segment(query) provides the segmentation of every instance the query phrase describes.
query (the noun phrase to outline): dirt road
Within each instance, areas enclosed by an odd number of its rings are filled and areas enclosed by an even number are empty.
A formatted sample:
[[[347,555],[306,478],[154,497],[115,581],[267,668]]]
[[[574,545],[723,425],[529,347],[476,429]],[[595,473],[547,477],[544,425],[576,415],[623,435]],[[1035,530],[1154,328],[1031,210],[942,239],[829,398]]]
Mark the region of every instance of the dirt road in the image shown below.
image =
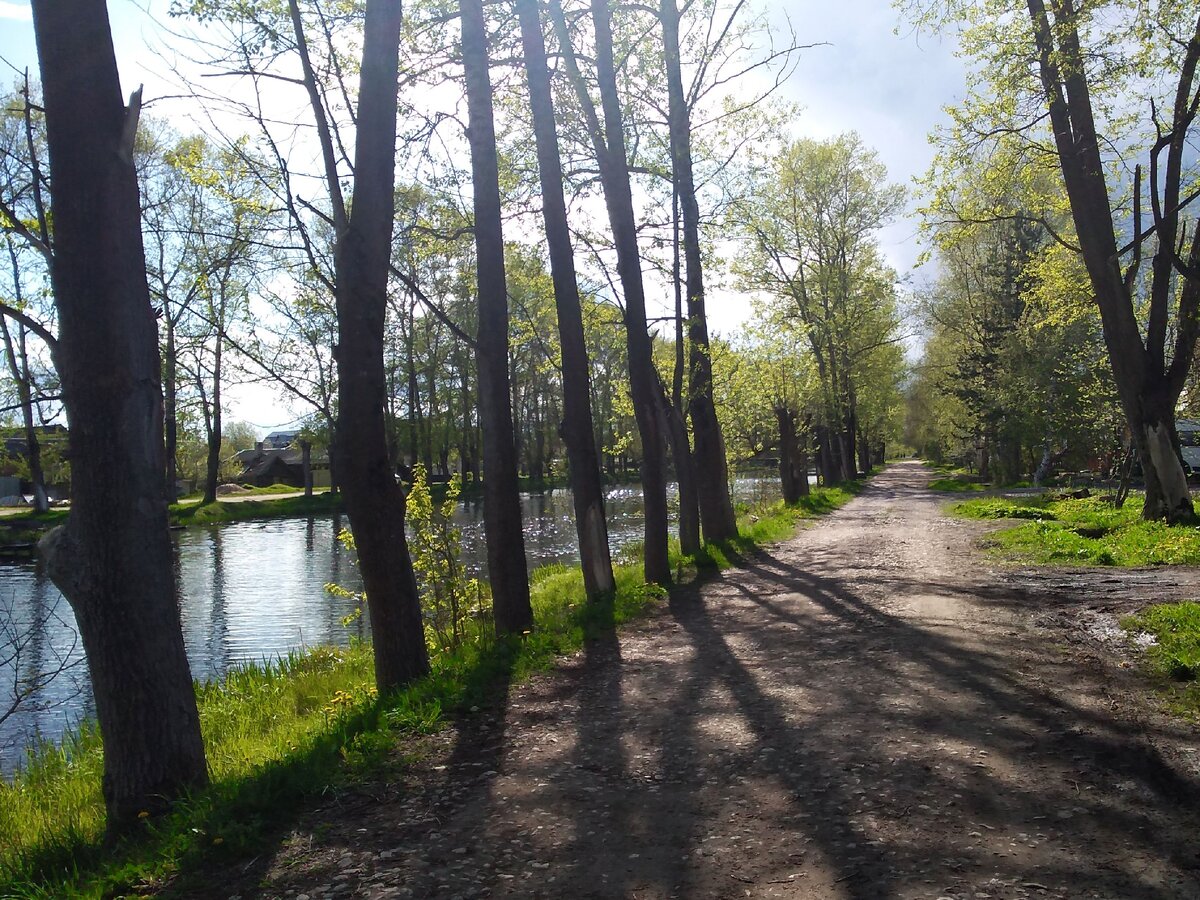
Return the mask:
[[[853,503],[763,556],[679,596],[659,614],[565,662],[561,669],[514,688],[496,710],[480,712],[434,743],[433,752],[404,782],[328,804],[250,873],[257,886],[242,896],[585,897],[812,897],[817,898],[1200,897],[1197,763],[1200,734],[1158,716],[1140,678],[1073,630],[1071,608],[1096,604],[1072,589],[1070,578],[1000,570],[971,548],[981,526],[940,515],[946,497],[926,491],[927,470],[908,462],[889,468]],[[1123,589],[1110,573],[1089,587],[1123,603]],[[1132,581],[1153,588],[1153,578],[1140,573]]]

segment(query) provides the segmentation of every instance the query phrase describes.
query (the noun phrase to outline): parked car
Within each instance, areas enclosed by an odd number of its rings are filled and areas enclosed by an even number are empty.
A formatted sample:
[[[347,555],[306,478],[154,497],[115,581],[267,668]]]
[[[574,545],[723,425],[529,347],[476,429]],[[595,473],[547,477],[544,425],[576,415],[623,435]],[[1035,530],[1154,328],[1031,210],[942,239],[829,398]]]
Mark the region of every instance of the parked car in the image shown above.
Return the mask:
[[[1179,419],[1176,424],[1181,446],[1181,453],[1184,462],[1185,472],[1189,478],[1200,476],[1200,420],[1194,419]]]

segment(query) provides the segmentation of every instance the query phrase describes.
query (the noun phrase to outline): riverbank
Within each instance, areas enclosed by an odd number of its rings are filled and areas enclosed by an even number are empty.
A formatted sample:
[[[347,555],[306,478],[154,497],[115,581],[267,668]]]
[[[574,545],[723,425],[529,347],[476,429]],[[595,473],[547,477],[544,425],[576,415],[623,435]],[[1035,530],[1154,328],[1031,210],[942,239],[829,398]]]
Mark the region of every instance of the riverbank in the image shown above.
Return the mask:
[[[268,667],[251,667],[230,675],[221,685],[197,688],[213,786],[178,806],[166,820],[145,823],[144,833],[108,849],[102,845],[103,811],[99,788],[102,759],[96,729],[83,727],[60,747],[37,750],[13,783],[0,786],[0,877],[23,896],[111,895],[157,887],[202,863],[249,856],[309,798],[335,786],[349,785],[406,765],[408,755],[419,751],[415,737],[440,728],[448,719],[486,704],[492,692],[579,650],[590,636],[603,635],[660,601],[662,590],[642,584],[636,552],[628,551],[618,567],[618,590],[613,602],[596,607],[583,603],[582,580],[576,567],[550,566],[535,571],[531,583],[538,628],[520,641],[497,643],[480,627],[460,649],[434,654],[432,675],[383,702],[373,695],[369,649],[360,645],[343,651],[315,650]],[[693,581],[705,572],[735,564],[760,547],[790,536],[801,522],[842,506],[858,492],[858,485],[817,490],[796,508],[776,504],[743,514],[737,541],[706,548],[700,559],[682,558],[676,546],[672,562],[681,582]]]
[[[186,498],[167,507],[171,528],[203,527],[244,521],[328,515],[344,511],[343,495],[319,488],[311,497],[305,497],[302,491],[287,491],[282,485],[220,497],[213,503],[200,505],[198,497]],[[0,518],[0,558],[30,558],[36,554],[36,542],[47,530],[66,521],[70,512],[69,507],[58,507],[41,514],[26,510],[5,512]],[[524,476],[520,480],[521,492],[541,493],[568,487],[565,479],[557,478],[534,479]],[[482,499],[482,484],[469,481],[462,489],[460,500],[476,503]],[[434,502],[442,502],[448,487],[445,482],[434,482],[429,487]]]

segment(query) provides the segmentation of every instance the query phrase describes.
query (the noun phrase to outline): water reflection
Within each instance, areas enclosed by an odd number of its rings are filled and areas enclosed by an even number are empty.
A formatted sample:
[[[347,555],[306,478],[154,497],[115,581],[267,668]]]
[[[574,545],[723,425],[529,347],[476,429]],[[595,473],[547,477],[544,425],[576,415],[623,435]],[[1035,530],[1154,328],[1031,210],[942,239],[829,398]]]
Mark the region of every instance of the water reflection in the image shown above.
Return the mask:
[[[341,546],[336,536],[348,523],[342,514],[314,518],[253,521],[173,532],[179,606],[184,638],[193,676],[202,680],[219,678],[231,668],[249,661],[265,661],[310,645],[343,645],[370,634],[365,616],[345,625],[342,620],[354,609],[354,601],[328,596],[323,585],[332,581],[354,591],[362,587],[352,555]],[[81,654],[70,608],[36,562],[0,566],[0,618],[28,637],[18,659],[9,660],[0,635],[0,718],[9,707],[14,693],[60,660],[79,662]],[[0,771],[11,771],[34,736],[57,740],[67,726],[94,712],[85,666],[77,665],[0,723]],[[522,496],[526,546],[530,569],[550,563],[573,563],[578,560],[570,491],[560,489]],[[606,493],[611,543],[614,550],[642,539],[641,493],[639,486],[616,486]],[[454,519],[463,532],[463,559],[471,570],[486,574],[481,500],[461,502]],[[734,483],[737,502],[754,503],[778,498],[778,482],[772,478],[740,478]]]

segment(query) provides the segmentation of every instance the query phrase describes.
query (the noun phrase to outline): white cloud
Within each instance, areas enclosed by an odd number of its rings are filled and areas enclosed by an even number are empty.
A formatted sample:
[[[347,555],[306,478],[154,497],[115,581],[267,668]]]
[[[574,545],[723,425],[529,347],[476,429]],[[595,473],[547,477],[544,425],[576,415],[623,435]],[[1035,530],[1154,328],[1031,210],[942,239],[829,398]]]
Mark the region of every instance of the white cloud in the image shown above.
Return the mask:
[[[32,19],[31,10],[31,6],[26,3],[14,2],[8,2],[8,0],[0,0],[0,19],[7,19],[28,21]]]

